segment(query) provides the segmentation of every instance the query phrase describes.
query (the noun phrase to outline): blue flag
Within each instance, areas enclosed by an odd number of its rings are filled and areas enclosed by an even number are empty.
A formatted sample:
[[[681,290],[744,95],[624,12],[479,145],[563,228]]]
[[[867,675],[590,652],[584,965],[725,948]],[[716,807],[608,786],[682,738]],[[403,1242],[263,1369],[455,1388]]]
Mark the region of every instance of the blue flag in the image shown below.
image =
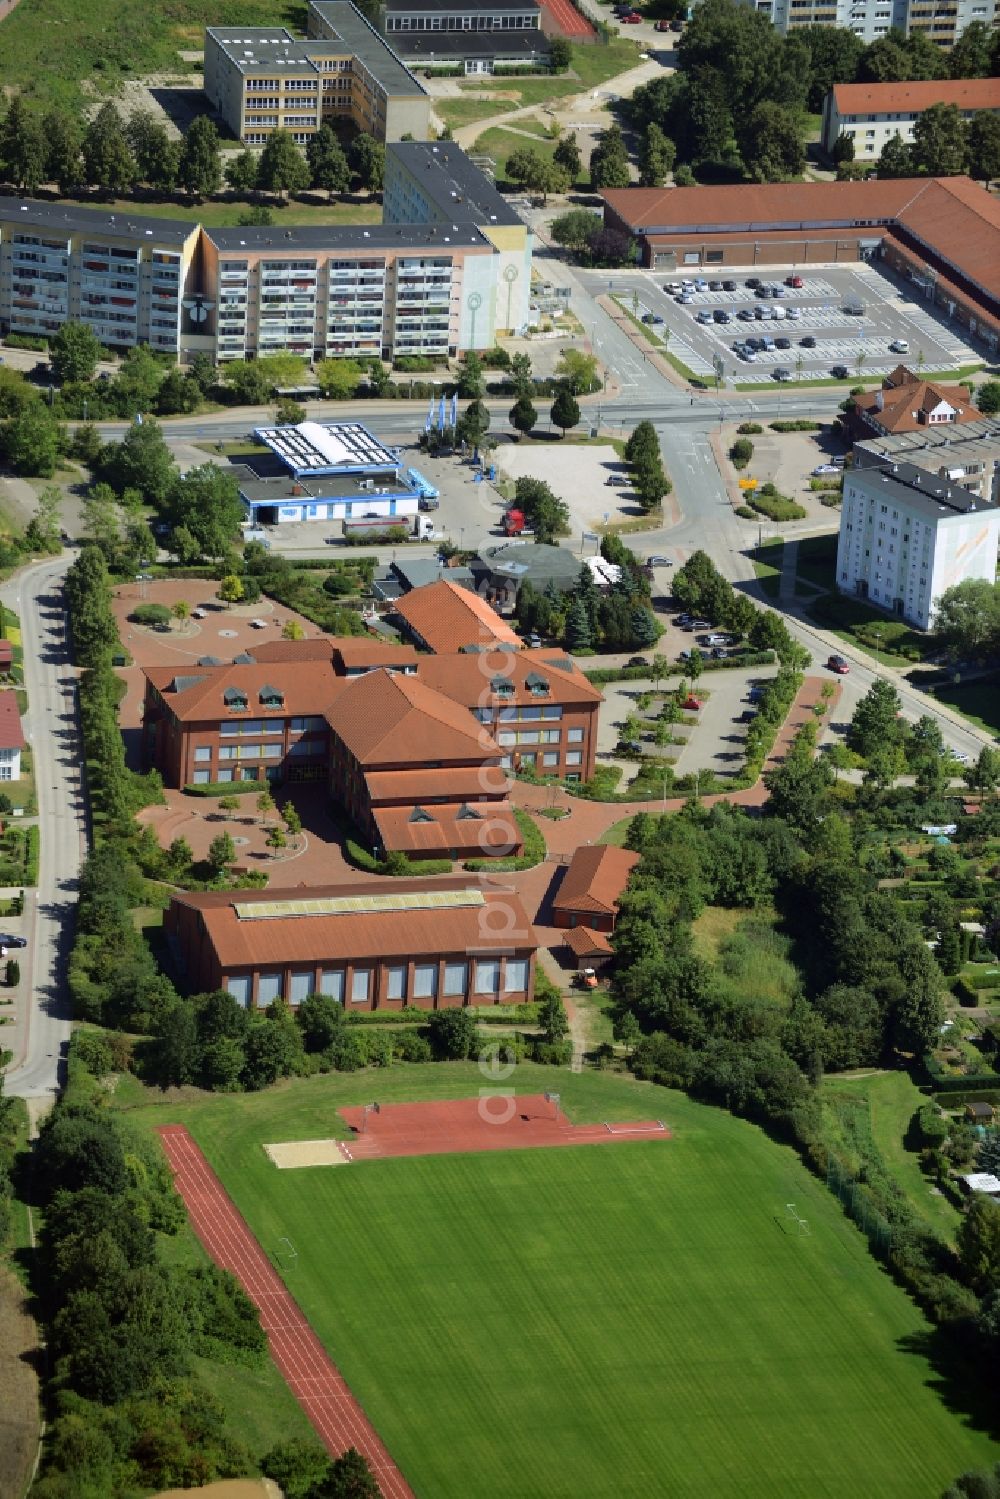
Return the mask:
[[[458,413],[458,396],[456,390],[453,394],[451,404],[451,412],[450,419],[452,427],[457,425]]]
[[[432,395],[430,402],[428,413],[425,422],[425,432],[429,433],[432,430],[434,414],[434,400]]]
[[[446,426],[446,396],[442,394],[439,405],[438,422],[439,430],[443,431]]]

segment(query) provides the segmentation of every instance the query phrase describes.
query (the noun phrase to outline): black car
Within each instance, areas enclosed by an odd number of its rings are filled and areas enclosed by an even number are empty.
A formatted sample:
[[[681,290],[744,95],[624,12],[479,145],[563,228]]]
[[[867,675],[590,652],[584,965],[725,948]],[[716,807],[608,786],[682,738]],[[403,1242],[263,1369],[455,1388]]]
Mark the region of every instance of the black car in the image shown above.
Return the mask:
[[[728,292],[731,292],[737,290],[737,284],[735,280],[724,280],[722,283],[722,289]]]
[[[775,340],[776,348],[783,350],[789,350],[791,347],[791,340],[785,337],[780,337]]]
[[[721,280],[712,280],[708,283],[710,291],[718,291],[723,289]]]
[[[748,288],[757,288],[761,283],[760,278],[754,276],[745,279],[744,285]]]
[[[847,367],[841,364],[831,367],[831,376],[838,379],[849,378],[849,371]]]
[[[778,367],[773,370],[773,378],[777,381],[786,381],[791,379],[791,371],[783,367]]]
[[[646,657],[640,656],[632,656],[627,663],[627,667],[639,667],[643,668],[648,667],[649,663]]]
[[[756,337],[750,337],[746,339],[746,346],[755,351],[763,348],[763,339]]]
[[[725,659],[727,655],[725,648],[719,647],[714,647],[711,651],[711,658],[718,660]]]
[[[731,320],[731,316],[726,310],[716,310],[713,314],[714,321],[718,324],[728,324]]]
[[[0,934],[0,948],[23,948],[27,947],[27,940],[25,937],[6,934]]]
[[[736,314],[737,318],[742,321],[753,321],[753,310],[749,308],[742,308]]]
[[[800,347],[812,349],[816,347],[816,338],[810,335],[807,335],[800,340]]]
[[[768,299],[770,295],[769,289],[765,286],[759,283],[754,287],[754,296],[761,299]]]

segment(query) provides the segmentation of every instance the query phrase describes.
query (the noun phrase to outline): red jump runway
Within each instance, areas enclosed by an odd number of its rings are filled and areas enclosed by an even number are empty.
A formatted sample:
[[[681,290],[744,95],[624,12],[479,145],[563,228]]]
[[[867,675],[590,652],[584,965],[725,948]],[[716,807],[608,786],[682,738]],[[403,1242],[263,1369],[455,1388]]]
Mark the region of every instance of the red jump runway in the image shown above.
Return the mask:
[[[341,1146],[347,1159],[357,1161],[391,1157],[594,1144],[620,1143],[645,1138],[671,1138],[661,1121],[573,1126],[557,1106],[540,1095],[514,1097],[501,1089],[485,1090],[481,1098],[388,1105],[379,1109],[345,1108],[338,1112],[355,1134]]]
[[[196,1234],[216,1264],[233,1272],[259,1311],[273,1359],[331,1455],[336,1456],[353,1446],[367,1458],[385,1499],[413,1499],[413,1493],[330,1358],[185,1127],[173,1125],[157,1129]]]
[[[570,40],[596,36],[596,28],[567,0],[541,0],[541,4],[550,14],[560,32]]]

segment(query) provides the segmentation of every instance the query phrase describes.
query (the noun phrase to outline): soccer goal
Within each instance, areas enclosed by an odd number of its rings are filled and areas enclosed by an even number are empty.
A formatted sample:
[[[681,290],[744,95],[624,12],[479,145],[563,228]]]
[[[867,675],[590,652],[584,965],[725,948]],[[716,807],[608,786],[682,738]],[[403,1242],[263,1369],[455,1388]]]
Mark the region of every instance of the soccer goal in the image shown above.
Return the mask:
[[[293,1270],[297,1266],[298,1252],[290,1239],[286,1236],[282,1236],[277,1247],[273,1252],[273,1258],[279,1269]]]
[[[801,1216],[798,1211],[795,1203],[786,1203],[786,1215],[793,1230],[801,1235],[810,1236],[811,1230],[807,1219]]]

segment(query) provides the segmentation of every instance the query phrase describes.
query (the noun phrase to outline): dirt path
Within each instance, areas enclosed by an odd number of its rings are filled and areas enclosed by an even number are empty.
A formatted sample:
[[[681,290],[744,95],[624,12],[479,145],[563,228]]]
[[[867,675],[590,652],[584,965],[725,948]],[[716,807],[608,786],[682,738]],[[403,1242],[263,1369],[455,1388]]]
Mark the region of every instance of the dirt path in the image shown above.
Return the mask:
[[[19,1496],[24,1492],[35,1461],[41,1432],[39,1413],[39,1386],[32,1360],[38,1351],[37,1327],[28,1312],[24,1290],[14,1275],[4,1267],[0,1267],[0,1495]]]

